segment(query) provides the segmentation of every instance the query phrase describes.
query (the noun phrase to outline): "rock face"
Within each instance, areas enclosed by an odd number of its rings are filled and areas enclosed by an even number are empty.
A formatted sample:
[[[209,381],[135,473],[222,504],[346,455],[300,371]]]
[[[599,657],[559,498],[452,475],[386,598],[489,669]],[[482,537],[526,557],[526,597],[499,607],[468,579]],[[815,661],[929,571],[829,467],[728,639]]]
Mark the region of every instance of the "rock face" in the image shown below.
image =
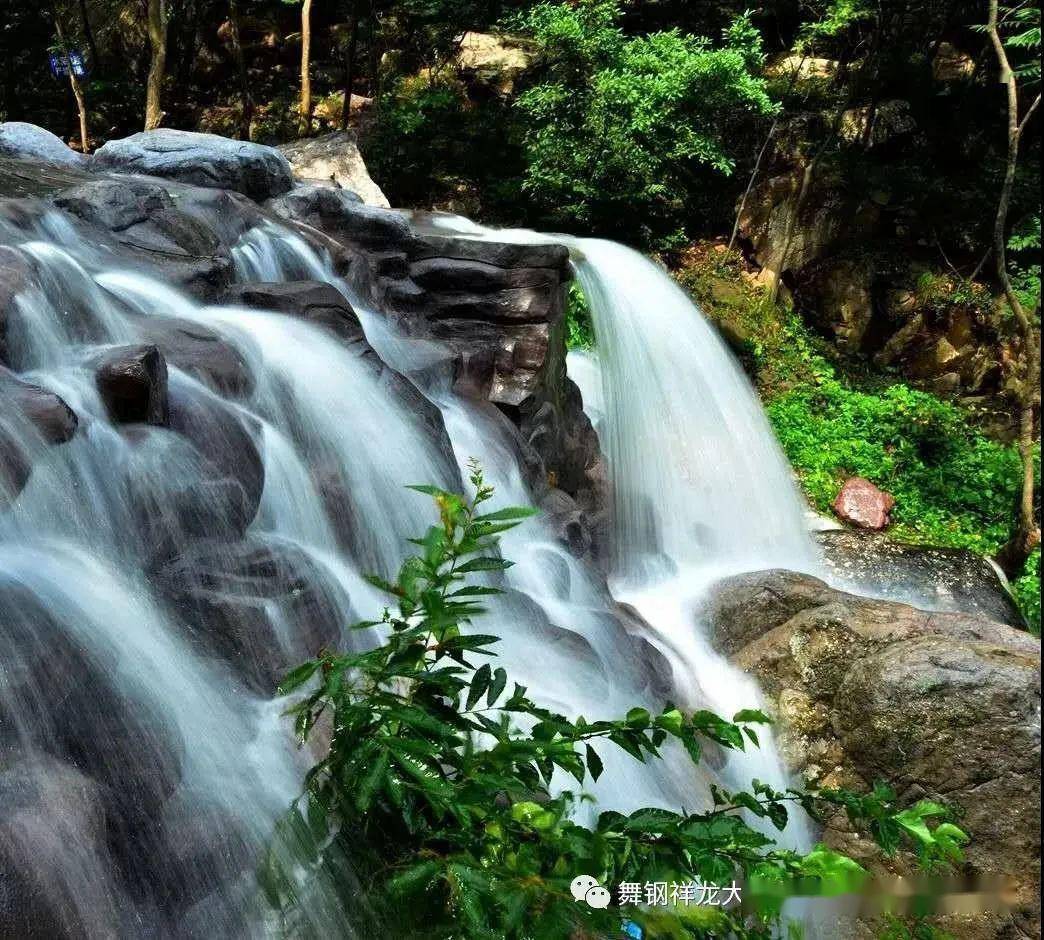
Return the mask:
[[[67,764],[50,758],[22,756],[5,762],[0,777],[0,802],[5,807],[0,822],[0,865],[5,874],[0,894],[0,922],[9,936],[35,940],[110,935],[111,924],[118,922],[119,898],[106,890],[107,853],[102,787]]]
[[[342,294],[330,284],[316,281],[295,281],[291,282],[255,282],[232,285],[226,296],[226,303],[282,313],[327,329],[349,344],[365,339],[363,329],[356,315]]]
[[[1018,900],[1012,917],[994,914],[948,918],[943,926],[963,939],[1038,935],[1040,788],[1039,758],[1040,644],[1025,633],[981,617],[960,614],[926,613],[900,604],[868,600],[837,592],[815,578],[771,570],[722,581],[708,612],[715,641],[739,665],[758,679],[779,725],[780,746],[789,768],[814,784],[867,788],[877,780],[889,780],[903,800],[937,799],[952,805],[972,840],[967,849],[967,872],[1011,878]],[[874,867],[906,873],[903,859],[881,861],[835,818],[823,834],[828,843],[865,858]]]
[[[96,169],[163,177],[198,186],[236,191],[259,201],[288,191],[292,185],[292,172],[286,157],[276,149],[249,142],[237,141],[215,135],[168,129],[157,129],[136,134],[124,139],[108,142],[95,152],[92,163]]]
[[[863,531],[842,530],[817,532],[816,538],[823,550],[824,561],[838,578],[874,596],[900,601],[913,597],[930,598],[934,610],[975,614],[1020,629],[1025,629],[1024,619],[997,567],[988,560],[971,551],[910,545],[896,541],[883,534]]]
[[[383,192],[371,178],[359,150],[355,134],[351,131],[339,131],[319,137],[304,139],[281,145],[278,149],[287,158],[297,180],[308,182],[321,182],[328,185],[333,184],[358,195],[365,204],[388,208],[389,204]]]
[[[913,132],[916,126],[912,116],[909,102],[901,100],[888,100],[880,102],[875,108],[868,106],[846,110],[842,115],[839,131],[841,139],[850,143],[865,142],[869,148],[892,142]]]
[[[839,518],[848,523],[864,529],[878,530],[886,528],[890,522],[889,513],[896,503],[891,494],[881,490],[866,478],[854,477],[846,480],[835,500],[832,507]]]
[[[140,324],[140,329],[145,338],[159,349],[168,363],[195,377],[216,391],[234,398],[243,398],[254,388],[254,378],[247,363],[240,352],[216,332],[198,323],[171,317],[149,317]]]
[[[236,193],[175,187],[173,191],[157,181],[104,179],[96,180],[63,191],[53,196],[53,204],[91,227],[92,233],[100,229],[108,233],[115,249],[133,261],[162,267],[166,278],[203,297],[212,297],[229,283],[232,277],[231,246],[241,234],[261,219],[252,203]]]
[[[497,35],[471,31],[463,35],[456,58],[456,65],[462,77],[472,90],[482,90],[502,98],[508,97],[514,92],[517,81],[534,61],[534,52],[525,41],[506,35]]]
[[[0,155],[20,159],[37,161],[76,168],[84,167],[87,157],[70,149],[61,139],[42,128],[25,122],[12,121],[0,123]]]
[[[388,312],[410,336],[433,338],[448,346],[453,356],[453,383],[457,392],[495,405],[512,420],[541,462],[544,478],[574,499],[595,529],[602,524],[607,500],[606,475],[597,440],[575,385],[566,377],[564,350],[564,288],[569,278],[567,250],[562,245],[500,243],[448,234],[424,213],[407,214],[359,204],[344,192],[324,187],[301,187],[265,205],[279,216],[324,230],[355,254],[362,264],[355,276],[366,280],[375,305]]]
[[[31,284],[31,273],[28,265],[23,256],[10,247],[2,246],[0,250],[0,364],[5,363],[10,364],[10,353],[8,339],[8,325],[11,317],[15,310],[15,298]]]

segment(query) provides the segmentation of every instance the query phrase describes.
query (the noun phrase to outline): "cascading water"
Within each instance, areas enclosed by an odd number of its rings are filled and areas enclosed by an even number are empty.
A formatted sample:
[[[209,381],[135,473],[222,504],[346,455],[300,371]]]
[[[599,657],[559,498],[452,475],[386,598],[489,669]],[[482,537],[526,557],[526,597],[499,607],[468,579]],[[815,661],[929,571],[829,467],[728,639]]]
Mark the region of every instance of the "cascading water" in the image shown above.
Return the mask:
[[[565,244],[591,312],[597,351],[569,353],[569,376],[577,383],[608,460],[614,500],[614,549],[609,582],[614,598],[636,608],[650,629],[646,638],[670,662],[675,700],[728,715],[762,702],[757,684],[713,649],[700,615],[710,586],[723,577],[740,572],[779,567],[822,574],[817,548],[806,527],[806,507],[751,384],[710,323],[667,273],[638,252],[613,242],[543,234],[526,230],[491,230],[456,216],[433,216],[436,229],[482,240]],[[734,788],[746,787],[754,777],[781,789],[789,782],[769,732],[757,751],[731,754],[721,774]],[[795,848],[808,844],[810,837],[800,818],[789,827],[786,836]]]
[[[291,663],[347,636],[301,637],[301,595],[336,629],[382,604],[362,575],[393,572],[412,537],[429,523],[429,505],[402,487],[419,481],[459,487],[459,469],[472,457],[481,461],[502,505],[530,502],[513,428],[496,409],[453,396],[438,343],[401,337],[299,237],[271,223],[247,233],[233,252],[239,280],[324,279],[348,295],[382,361],[415,381],[441,419],[444,435],[406,393],[414,388],[318,327],[274,313],[200,305],[145,273],[111,268],[58,217],[45,216],[29,237],[3,232],[33,271],[33,284],[17,300],[9,359],[22,378],[59,394],[80,417],[80,432],[63,448],[46,448],[18,420],[0,415],[0,432],[33,452],[31,477],[0,517],[0,645],[0,745],[17,770],[18,796],[27,807],[60,806],[56,828],[82,848],[68,855],[28,815],[14,850],[49,919],[21,936],[263,936],[270,930],[250,875],[277,817],[298,791],[301,769],[269,693],[275,682],[264,663],[267,645]],[[626,249],[603,242],[568,242],[595,316],[600,350],[574,369],[607,449],[616,493],[617,546],[611,596],[603,578],[568,553],[538,520],[507,534],[502,550],[519,563],[504,576],[505,595],[496,612],[502,663],[535,697],[574,715],[602,716],[671,699],[730,712],[757,703],[757,688],[708,647],[695,615],[704,584],[723,573],[775,564],[808,568],[815,560],[796,493],[751,391],[700,315],[658,269]],[[94,386],[96,362],[122,344],[148,342],[159,324],[214,331],[251,379],[223,384],[170,364],[171,427],[118,426]],[[745,786],[753,775],[780,786],[784,779],[770,744],[759,756],[731,760],[697,777],[679,754],[652,768],[606,750],[607,772],[593,789],[601,808],[696,805],[712,781]],[[330,897],[312,904],[317,935],[351,935],[345,914]],[[249,465],[258,493],[245,494],[228,462]],[[265,586],[293,563],[285,596]],[[634,602],[648,623],[624,615],[615,600]]]

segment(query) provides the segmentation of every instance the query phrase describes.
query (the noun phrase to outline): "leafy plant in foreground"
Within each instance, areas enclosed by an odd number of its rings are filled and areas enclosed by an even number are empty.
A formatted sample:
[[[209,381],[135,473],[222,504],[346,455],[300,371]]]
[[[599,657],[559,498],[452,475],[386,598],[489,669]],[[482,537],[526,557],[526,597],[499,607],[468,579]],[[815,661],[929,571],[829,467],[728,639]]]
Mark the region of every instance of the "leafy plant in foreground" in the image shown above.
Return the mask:
[[[465,583],[474,574],[503,571],[512,564],[497,555],[495,538],[534,512],[520,507],[481,513],[493,491],[473,467],[473,500],[424,485],[411,488],[432,496],[440,514],[392,581],[370,579],[395,600],[380,620],[355,625],[384,631],[381,645],[362,653],[324,654],[292,671],[279,690],[301,696],[290,709],[302,742],[324,726],[331,737],[324,756],[307,774],[304,797],[293,806],[282,830],[292,832],[296,853],[287,860],[284,845],[273,845],[262,874],[269,898],[290,924],[309,879],[321,877],[347,855],[386,937],[568,939],[619,935],[624,919],[642,925],[648,937],[767,937],[788,884],[802,878],[824,893],[850,889],[867,874],[855,862],[819,845],[806,856],[780,848],[753,821],[784,829],[792,803],[814,813],[825,805],[842,808],[888,852],[907,840],[928,864],[958,858],[965,834],[945,820],[946,808],[926,801],[899,813],[886,787],[863,796],[840,791],[780,792],[754,780],[750,790],[732,793],[713,787],[714,806],[696,814],[649,807],[630,813],[602,812],[590,827],[573,818],[578,802],[589,798],[563,787],[570,777],[581,787],[604,773],[599,749],[608,744],[645,763],[674,741],[698,764],[707,743],[733,750],[758,744],[757,726],[769,720],[757,710],[741,710],[730,722],[708,711],[684,712],[668,703],[658,714],[637,706],[617,720],[572,719],[536,704],[491,658],[497,636],[462,630],[485,611],[483,600],[500,592],[493,586]],[[739,878],[764,901],[760,913],[700,905],[595,909],[572,899],[570,881],[584,873],[610,889],[623,882],[693,882],[726,885]]]

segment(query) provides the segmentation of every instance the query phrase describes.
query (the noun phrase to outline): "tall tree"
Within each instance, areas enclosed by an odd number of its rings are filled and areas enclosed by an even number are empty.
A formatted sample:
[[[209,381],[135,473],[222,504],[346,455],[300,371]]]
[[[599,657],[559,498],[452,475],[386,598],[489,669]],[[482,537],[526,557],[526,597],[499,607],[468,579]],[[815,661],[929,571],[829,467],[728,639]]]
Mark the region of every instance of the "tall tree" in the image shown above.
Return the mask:
[[[358,34],[358,13],[356,0],[350,0],[349,25],[349,33],[345,56],[345,70],[344,99],[340,119],[340,126],[343,130],[350,126],[351,97],[355,78]]]
[[[162,92],[166,74],[168,14],[166,0],[147,0],[147,29],[151,51],[151,59],[147,80],[146,95],[145,130],[157,129],[166,113],[162,110]]]
[[[232,49],[239,79],[241,95],[241,108],[239,134],[240,139],[249,141],[254,107],[253,98],[249,84],[241,38],[238,4],[237,0],[229,0],[229,19]]]
[[[300,126],[302,134],[307,134],[311,128],[313,107],[310,68],[311,40],[311,12],[312,0],[303,0],[302,5],[301,34],[301,85],[300,108]]]
[[[1021,115],[1018,74],[1010,63],[1007,46],[1002,38],[998,0],[989,0],[989,17],[986,28],[1000,72],[999,78],[1005,89],[1007,114],[1007,151],[1004,177],[993,225],[993,246],[997,277],[1021,335],[1022,354],[1017,366],[1016,393],[1018,411],[1019,445],[1023,468],[1023,482],[1015,534],[1000,556],[1009,572],[1019,572],[1028,556],[1040,542],[1041,534],[1034,507],[1035,481],[1033,442],[1036,415],[1041,399],[1040,354],[1039,297],[1033,310],[1027,311],[1013,285],[1007,266],[1007,218],[1016,176],[1022,134],[1040,105],[1041,97],[1039,92]],[[1015,43],[1036,52],[1039,48],[1039,18],[1034,46],[1032,23],[1028,39]],[[1039,61],[1026,72],[1039,80]]]

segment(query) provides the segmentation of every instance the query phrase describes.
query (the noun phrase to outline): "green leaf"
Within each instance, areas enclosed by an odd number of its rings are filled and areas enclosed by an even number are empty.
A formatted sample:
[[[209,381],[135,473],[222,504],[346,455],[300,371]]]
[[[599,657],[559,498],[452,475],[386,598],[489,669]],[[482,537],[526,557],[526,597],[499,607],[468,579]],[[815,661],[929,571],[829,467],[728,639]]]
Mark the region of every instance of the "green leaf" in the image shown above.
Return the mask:
[[[442,867],[442,862],[435,860],[427,860],[411,866],[388,882],[386,890],[394,898],[408,897],[427,887],[438,874]]]
[[[505,669],[501,667],[497,667],[494,673],[487,696],[487,706],[493,706],[504,690],[508,678]]]
[[[738,723],[754,723],[771,724],[772,720],[763,711],[756,709],[743,709],[735,713],[733,718],[733,722]]]
[[[593,780],[597,781],[603,772],[604,768],[603,764],[596,751],[592,748],[590,744],[586,744],[586,760],[588,769],[592,776]]]
[[[475,522],[494,522],[514,520],[522,520],[538,514],[540,510],[530,507],[509,507],[479,516],[475,518]]]
[[[649,726],[650,718],[650,714],[646,708],[636,707],[629,710],[626,716],[626,720],[627,724],[636,729],[643,729]]]
[[[439,488],[432,485],[422,484],[411,484],[404,487],[433,497],[445,497],[451,495]]]
[[[502,570],[512,567],[514,563],[500,558],[492,557],[479,557],[466,562],[455,569],[457,573],[461,574],[474,572]]]
[[[387,749],[381,748],[377,755],[359,781],[355,796],[355,804],[360,812],[366,812],[369,808],[376,790],[382,786],[389,766],[389,755]]]
[[[491,668],[488,663],[482,665],[474,674],[469,690],[466,701],[466,710],[470,711],[486,691],[489,686],[491,675]]]
[[[502,590],[497,588],[477,585],[469,585],[453,592],[448,595],[449,598],[472,596],[492,596],[504,594]]]
[[[308,681],[320,667],[322,661],[314,660],[300,665],[292,670],[282,681],[277,688],[277,695],[281,696],[286,695],[298,688]]]

